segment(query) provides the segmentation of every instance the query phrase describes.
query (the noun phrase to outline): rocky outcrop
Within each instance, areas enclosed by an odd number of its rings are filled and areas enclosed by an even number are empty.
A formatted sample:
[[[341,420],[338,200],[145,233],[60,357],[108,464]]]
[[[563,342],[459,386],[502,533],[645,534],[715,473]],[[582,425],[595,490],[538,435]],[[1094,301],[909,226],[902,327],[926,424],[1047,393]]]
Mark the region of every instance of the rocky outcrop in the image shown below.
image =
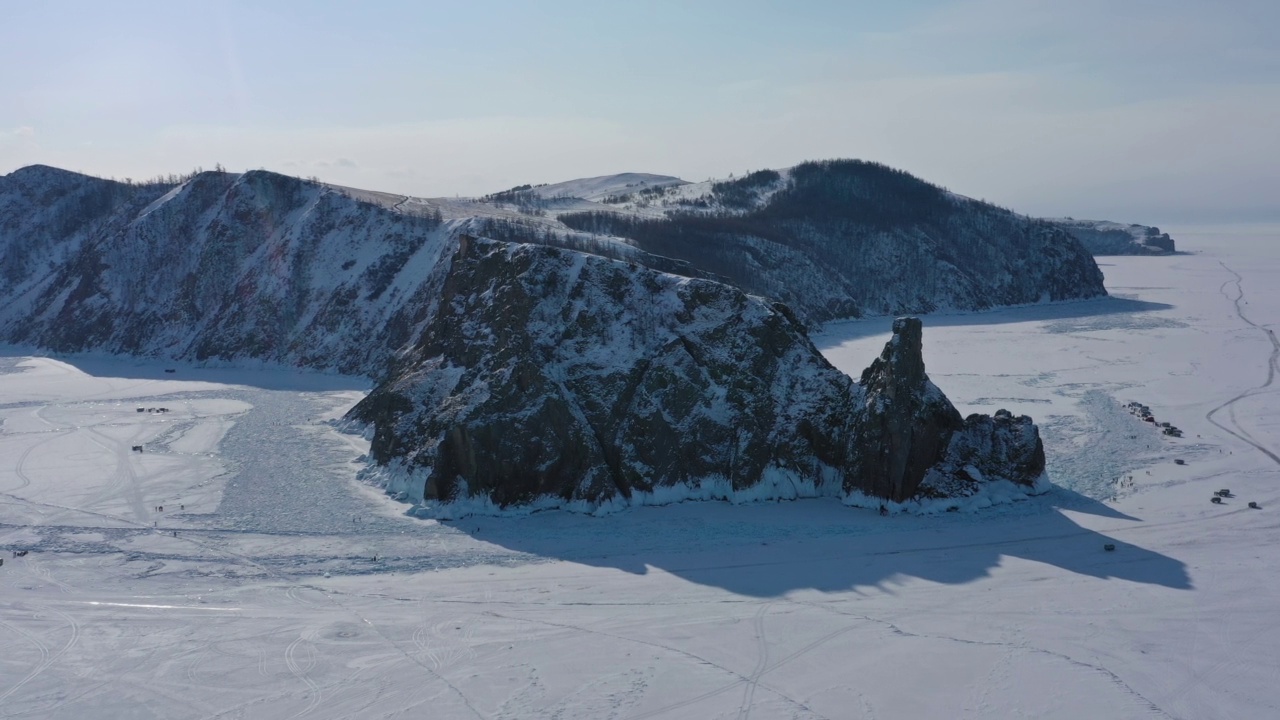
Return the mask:
[[[936,495],[977,482],[968,467],[989,468],[988,478],[1032,484],[1044,467],[1020,466],[993,457],[1034,455],[1039,439],[1033,428],[1021,437],[992,431],[977,415],[966,423],[924,373],[919,319],[900,319],[884,352],[858,383],[829,365],[808,339],[801,325],[785,307],[712,281],[683,278],[616,261],[549,248],[467,238],[452,257],[440,309],[392,375],[351,411],[349,418],[371,432],[375,480],[405,500],[489,511],[505,508],[572,507],[588,510],[690,499],[756,500],[824,495],[902,500],[919,496],[927,478],[937,478],[927,492]]]
[[[914,496],[926,474],[943,458],[953,435],[964,426],[961,416],[945,396],[929,379],[925,373],[922,352],[922,323],[917,317],[895,319],[892,337],[879,357],[863,373],[861,379],[864,401],[856,418],[851,457],[853,470],[846,482],[846,489],[857,489],[872,496],[901,501]]]
[[[1071,234],[1094,256],[1122,255],[1166,255],[1176,252],[1175,242],[1168,233],[1162,232],[1157,227],[1112,222],[1063,218],[1049,221]]]
[[[995,480],[1009,480],[1018,484],[1035,485],[1045,472],[1045,452],[1037,429],[1029,416],[1014,416],[1006,410],[998,410],[994,416],[974,414],[965,419],[963,428],[953,434],[942,460],[928,471],[917,490],[917,495],[923,497],[965,497],[977,493],[985,483]]]
[[[549,248],[467,238],[454,254],[440,309],[395,374],[352,410],[351,418],[373,426],[373,459],[412,479],[391,488],[418,502],[428,497],[457,502],[478,497],[502,506],[545,502],[598,504],[686,497],[798,496],[837,492],[857,385],[828,364],[787,309],[719,283],[664,274],[616,261]]]
[[[971,495],[989,480],[1008,480],[1017,484],[1034,485],[1045,471],[1045,456],[1038,430],[1030,418],[1000,410],[993,416],[974,414],[963,420],[957,410],[925,373],[922,352],[922,323],[917,317],[896,318],[892,337],[881,354],[862,375],[860,384],[865,394],[854,424],[851,471],[845,482],[845,489],[899,502],[916,497],[959,497]]]

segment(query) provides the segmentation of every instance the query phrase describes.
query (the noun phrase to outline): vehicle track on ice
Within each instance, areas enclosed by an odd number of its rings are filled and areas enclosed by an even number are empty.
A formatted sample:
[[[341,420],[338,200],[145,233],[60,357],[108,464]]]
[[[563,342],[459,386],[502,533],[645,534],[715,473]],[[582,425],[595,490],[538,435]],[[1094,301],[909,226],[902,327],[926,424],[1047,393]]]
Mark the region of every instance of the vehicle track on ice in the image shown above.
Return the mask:
[[[754,619],[754,630],[758,648],[758,656],[757,663],[748,679],[746,686],[742,703],[737,716],[743,720],[749,719],[754,700],[755,691],[759,684],[760,678],[768,668],[769,654],[769,645],[765,632],[764,618],[772,604],[762,604]]]
[[[1266,380],[1263,384],[1237,395],[1211,410],[1205,416],[1206,420],[1236,438],[1260,451],[1276,464],[1280,466],[1280,454],[1260,443],[1240,424],[1235,415],[1234,406],[1242,400],[1265,391],[1273,385],[1280,363],[1280,341],[1274,331],[1249,319],[1243,312],[1242,305],[1244,300],[1243,279],[1241,275],[1220,261],[1221,266],[1236,279],[1224,283],[1220,290],[1226,295],[1225,288],[1229,285],[1236,285],[1236,296],[1232,298],[1236,314],[1246,324],[1265,333],[1272,346],[1271,354],[1268,359]],[[1218,421],[1214,416],[1224,410],[1228,410],[1229,425]]]
[[[850,625],[831,632],[797,651],[770,664],[767,655],[767,648],[763,648],[763,662],[759,659],[751,674],[744,674],[697,654],[666,644],[562,622],[484,611],[485,615],[521,622],[575,631],[655,648],[683,657],[696,663],[717,669],[733,677],[728,683],[690,698],[683,699],[656,709],[628,716],[628,720],[640,720],[664,715],[731,691],[745,684],[765,689],[792,706],[795,710],[823,720],[832,720],[812,709],[802,700],[792,697],[779,688],[762,682],[761,678],[766,674],[795,660],[828,641],[861,625]],[[766,604],[754,617],[757,643],[763,643],[763,618],[770,604]],[[744,714],[744,708],[740,705],[738,716]]]
[[[22,484],[8,491],[15,492],[31,485],[31,480],[24,470],[24,466],[32,452],[39,447],[72,434],[73,430],[58,427],[43,417],[40,413],[47,407],[42,405],[37,407],[32,416],[49,426],[51,437],[37,441],[25,449],[20,456],[14,468],[15,475]]]
[[[375,635],[393,651],[421,669],[430,677],[444,684],[473,716],[481,719],[485,717],[468,696],[441,671],[432,668],[357,609],[344,604],[325,590],[307,585],[309,589],[318,590],[324,605],[347,613],[372,630]],[[302,643],[311,641],[304,635],[287,648],[285,661],[292,674],[302,681],[309,695],[307,705],[295,715],[299,717],[315,710],[321,700],[320,693],[332,688],[336,693],[344,688],[338,683],[328,683],[322,687],[309,676],[315,662],[313,655],[298,661],[297,652]],[[184,533],[178,541],[204,549],[204,557],[220,555],[237,560],[280,582],[283,587],[292,588],[298,584],[295,579],[248,556],[219,546],[212,541],[198,539],[194,533]],[[71,640],[55,654],[49,654],[48,646],[32,635],[10,626],[14,632],[30,641],[40,649],[41,660],[33,671],[16,685],[0,694],[0,700],[7,698],[54,663],[79,640],[80,626],[71,616],[57,612],[67,620],[72,632]],[[78,513],[113,521],[145,533],[160,534],[166,532],[147,526],[144,522],[113,513],[28,499],[0,490],[0,495],[28,505],[50,508],[65,513]],[[216,711],[203,717],[209,720],[238,712],[265,699],[296,694],[295,688]]]
[[[810,607],[841,616],[855,618],[881,626],[894,636],[948,642],[957,644],[1007,649],[1057,659],[1075,667],[1096,672],[1121,692],[1130,697],[1151,716],[1157,716],[1172,720],[1181,720],[1154,702],[1131,686],[1118,674],[1102,664],[1079,659],[1067,654],[1046,649],[1027,644],[971,639],[942,634],[912,632],[892,621],[852,611],[840,609],[829,603],[788,600],[793,604]]]
[[[322,690],[316,681],[311,678],[310,674],[317,664],[316,657],[316,652],[312,643],[312,634],[309,630],[301,632],[297,638],[286,648],[284,656],[286,665],[290,672],[307,686],[309,702],[306,707],[290,716],[292,718],[302,717],[312,712],[321,702]],[[306,658],[300,661],[297,656],[299,647],[305,642],[307,646]]]
[[[322,589],[307,586],[320,592],[326,604],[335,609],[343,611],[354,617],[368,627],[395,652],[421,668],[431,677],[441,682],[459,698],[472,715],[478,718],[485,717],[475,706],[469,697],[441,672],[426,665],[357,609],[344,605]],[[298,717],[313,711],[320,701],[321,687],[308,675],[315,664],[314,658],[298,663],[295,653],[300,644],[311,639],[305,634],[290,645],[286,652],[286,664],[294,675],[303,681],[310,692],[308,705],[294,716]],[[276,579],[286,586],[296,585],[295,581],[282,573],[260,563],[248,556],[194,538],[185,533],[181,538],[182,542],[200,547],[208,553],[214,553],[236,559],[257,569],[265,575]],[[143,523],[122,516],[106,513],[53,505],[119,521],[143,530],[152,530]],[[221,717],[238,710],[247,705],[243,703],[205,716],[211,718]],[[67,615],[73,629],[73,638],[58,655],[63,653],[79,638],[79,625]],[[283,694],[293,694],[292,690]]]
[[[67,626],[70,630],[70,636],[63,646],[56,652],[51,653],[48,644],[42,641],[36,633],[26,631],[8,622],[0,621],[1,624],[30,642],[37,647],[41,657],[40,661],[18,682],[0,695],[0,706],[4,706],[4,701],[45,671],[52,666],[78,642],[81,634],[80,624],[71,616],[61,611],[51,610],[67,622]],[[41,708],[42,713],[50,708]],[[10,716],[6,711],[5,716]]]

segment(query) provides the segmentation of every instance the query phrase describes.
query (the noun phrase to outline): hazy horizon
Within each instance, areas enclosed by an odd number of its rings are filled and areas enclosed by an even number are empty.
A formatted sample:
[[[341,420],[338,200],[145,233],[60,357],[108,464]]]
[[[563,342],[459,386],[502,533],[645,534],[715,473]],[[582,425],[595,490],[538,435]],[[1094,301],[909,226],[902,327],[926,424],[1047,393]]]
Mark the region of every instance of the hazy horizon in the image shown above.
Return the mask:
[[[0,174],[37,163],[103,176],[143,178],[221,164],[236,171],[258,167],[355,187],[420,196],[478,195],[517,185],[627,172],[667,174],[693,181],[846,156],[886,163],[960,193],[1035,215],[1084,217],[1180,226],[1280,221],[1273,197],[1280,175],[1280,51],[1268,35],[1280,22],[1280,6],[1252,0],[1213,4],[1188,2],[1029,2],[978,0],[866,3],[813,2],[781,10],[759,2],[611,6],[558,0],[535,5],[507,2],[452,4],[387,2],[357,7],[280,1],[266,8],[238,2],[193,6],[128,1],[108,6],[76,2],[10,8],[0,39],[0,59],[16,70],[0,77]]]

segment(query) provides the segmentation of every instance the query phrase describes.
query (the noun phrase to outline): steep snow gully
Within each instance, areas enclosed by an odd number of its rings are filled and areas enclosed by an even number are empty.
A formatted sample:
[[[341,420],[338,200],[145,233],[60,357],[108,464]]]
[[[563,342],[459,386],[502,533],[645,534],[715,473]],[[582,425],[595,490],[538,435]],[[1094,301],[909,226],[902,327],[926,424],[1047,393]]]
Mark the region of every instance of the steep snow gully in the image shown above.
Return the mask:
[[[1263,393],[1272,386],[1280,363],[1280,341],[1273,330],[1250,319],[1244,313],[1242,305],[1245,301],[1242,276],[1224,263],[1218,263],[1235,278],[1222,283],[1220,291],[1232,301],[1237,316],[1249,326],[1265,333],[1272,347],[1267,364],[1267,376],[1264,383],[1235,396],[1208,412],[1204,418],[1229,434],[1257,449],[1280,466],[1280,455],[1260,442],[1240,424],[1234,411],[1235,404],[1249,397]],[[1229,425],[1214,419],[1216,415],[1226,409]],[[1236,294],[1234,298],[1227,294],[1227,286],[1235,285]]]

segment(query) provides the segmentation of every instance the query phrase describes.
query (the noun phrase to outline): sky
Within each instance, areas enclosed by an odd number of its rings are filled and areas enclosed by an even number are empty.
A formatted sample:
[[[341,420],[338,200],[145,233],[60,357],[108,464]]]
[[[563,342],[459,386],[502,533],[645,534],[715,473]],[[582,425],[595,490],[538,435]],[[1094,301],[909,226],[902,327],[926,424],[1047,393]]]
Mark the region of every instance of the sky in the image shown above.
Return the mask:
[[[221,165],[231,170],[262,168],[351,186],[421,196],[477,195],[514,186],[622,172],[664,173],[695,181],[826,158],[861,158],[899,167],[953,191],[1032,214],[1164,224],[1280,223],[1280,4],[1272,0],[848,0],[625,2],[546,0],[524,2],[257,0],[45,2],[0,5],[0,175],[36,162],[112,178],[142,178]]]

